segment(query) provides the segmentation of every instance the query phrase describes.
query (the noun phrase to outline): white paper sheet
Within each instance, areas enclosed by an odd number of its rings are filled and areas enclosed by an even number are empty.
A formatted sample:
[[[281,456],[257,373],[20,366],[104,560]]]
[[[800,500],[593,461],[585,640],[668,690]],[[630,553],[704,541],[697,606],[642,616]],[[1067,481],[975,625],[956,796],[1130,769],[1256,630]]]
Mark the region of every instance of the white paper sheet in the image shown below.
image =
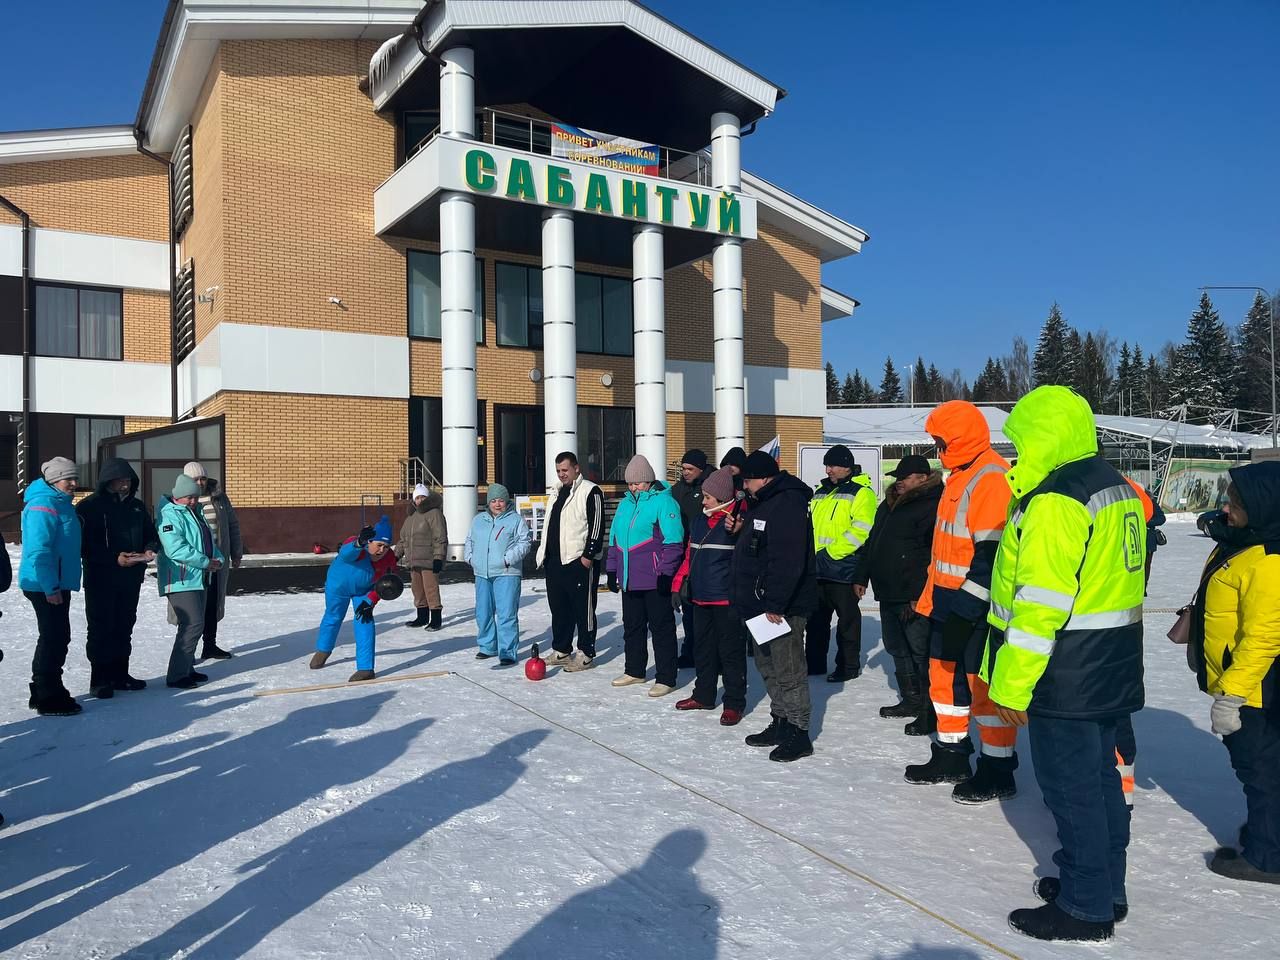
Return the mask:
[[[763,645],[778,637],[790,632],[790,626],[785,617],[781,622],[776,624],[770,621],[764,613],[746,621],[746,625],[757,643]]]

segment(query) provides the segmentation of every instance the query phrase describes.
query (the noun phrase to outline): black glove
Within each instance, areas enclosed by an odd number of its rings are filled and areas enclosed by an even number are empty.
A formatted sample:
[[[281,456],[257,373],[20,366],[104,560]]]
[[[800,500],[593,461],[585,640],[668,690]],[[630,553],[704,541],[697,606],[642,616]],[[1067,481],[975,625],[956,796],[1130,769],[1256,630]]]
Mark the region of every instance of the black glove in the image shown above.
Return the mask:
[[[670,575],[658,575],[656,579],[656,588],[658,592],[668,594],[672,593],[673,579]]]
[[[434,574],[440,574],[443,568],[443,561],[440,559],[433,560],[431,569]]]
[[[360,531],[357,538],[357,544],[362,547],[366,546],[372,539],[375,535],[375,529],[371,526],[364,526]]]
[[[965,658],[965,653],[971,639],[975,632],[975,624],[966,619],[954,613],[949,615],[943,626],[941,641],[941,659],[951,662],[961,663]]]
[[[671,603],[673,611],[680,611],[682,608],[682,601],[679,592],[671,592]]]
[[[367,600],[363,600],[355,609],[354,617],[357,622],[369,624],[373,622],[373,609],[372,604]]]
[[[607,587],[610,592],[615,593],[620,592],[620,589],[617,574],[613,572],[609,572],[607,575]]]

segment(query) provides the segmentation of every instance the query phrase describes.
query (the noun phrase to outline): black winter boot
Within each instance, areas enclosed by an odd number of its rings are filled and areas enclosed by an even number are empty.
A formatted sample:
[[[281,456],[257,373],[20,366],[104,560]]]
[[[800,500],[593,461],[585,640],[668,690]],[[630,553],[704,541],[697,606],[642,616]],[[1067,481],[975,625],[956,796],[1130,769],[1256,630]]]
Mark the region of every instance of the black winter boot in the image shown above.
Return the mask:
[[[426,608],[417,608],[415,618],[405,623],[407,627],[424,627],[429,623],[430,617],[430,611]]]
[[[790,762],[813,755],[813,745],[807,730],[802,729],[788,722],[783,721],[785,732],[781,743],[770,752],[769,760],[779,762]]]
[[[1231,879],[1274,884],[1280,884],[1280,873],[1262,871],[1251,864],[1233,848],[1220,848],[1215,853],[1208,866],[1212,872]]]
[[[1036,880],[1032,888],[1034,895],[1046,903],[1052,903],[1056,901],[1061,891],[1060,879],[1056,877],[1044,877]],[[1115,924],[1124,921],[1128,914],[1128,906],[1124,904],[1113,904],[1114,918]]]
[[[760,747],[767,746],[777,746],[782,743],[786,730],[787,725],[785,720],[773,713],[770,725],[759,733],[747,736],[744,741],[747,745]]]
[[[958,750],[946,749],[936,742],[931,744],[931,759],[925,764],[908,766],[905,771],[905,782],[918,784],[959,783],[968,780],[971,774],[968,755],[971,750],[960,749]]]
[[[430,610],[428,623],[426,629],[432,631],[437,631],[442,629],[442,607]]]
[[[898,673],[897,678],[899,690],[899,700],[897,704],[880,708],[879,714],[882,718],[889,719],[914,718],[918,716],[921,707],[919,683],[914,676],[908,676]]]
[[[114,685],[108,675],[108,671],[101,667],[91,667],[90,690],[92,696],[98,699],[108,699],[114,696]]]
[[[977,762],[977,769],[974,776],[956,785],[952,793],[952,799],[959,803],[973,805],[995,800],[999,801],[1013,798],[1016,794],[1016,785],[1013,773],[1018,765],[1016,753],[1008,758],[980,755]]]
[[[72,716],[78,714],[82,711],[82,706],[64,689],[49,696],[44,696],[34,700],[34,708],[40,716]]]
[[[1049,903],[1042,907],[1013,910],[1009,916],[1009,924],[1012,929],[1027,936],[1044,941],[1077,942],[1103,942],[1111,939],[1114,933],[1114,921],[1097,922],[1081,920],[1071,916],[1059,908],[1056,903]]]
[[[922,690],[919,712],[914,720],[904,726],[904,734],[908,736],[927,736],[936,732],[937,726],[936,713],[932,702],[927,694],[927,690]]]
[[[200,659],[206,660],[211,659],[221,660],[225,659],[229,659],[234,656],[231,652],[219,647],[216,642],[212,644],[206,643],[203,648]]]

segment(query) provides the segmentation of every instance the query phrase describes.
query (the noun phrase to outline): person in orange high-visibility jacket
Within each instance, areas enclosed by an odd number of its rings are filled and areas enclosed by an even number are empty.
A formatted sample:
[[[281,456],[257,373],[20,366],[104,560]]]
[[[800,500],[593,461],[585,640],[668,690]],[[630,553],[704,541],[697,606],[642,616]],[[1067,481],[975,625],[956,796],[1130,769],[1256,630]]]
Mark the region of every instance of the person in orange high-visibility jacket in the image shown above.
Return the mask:
[[[970,804],[1012,797],[1016,791],[1014,782],[1016,730],[1000,720],[989,697],[987,684],[977,676],[986,639],[990,579],[995,553],[1006,522],[1011,492],[1004,476],[1011,465],[991,447],[989,426],[982,412],[970,402],[956,400],[941,404],[926,420],[926,429],[934,438],[943,466],[950,470],[939,505],[928,577],[915,609],[931,621],[929,698],[934,717],[923,718],[927,725],[935,727],[929,762],[906,767],[905,780],[919,784],[954,783],[953,800]],[[969,757],[973,749],[969,734],[970,715],[978,722],[981,751],[976,773],[971,773]]]

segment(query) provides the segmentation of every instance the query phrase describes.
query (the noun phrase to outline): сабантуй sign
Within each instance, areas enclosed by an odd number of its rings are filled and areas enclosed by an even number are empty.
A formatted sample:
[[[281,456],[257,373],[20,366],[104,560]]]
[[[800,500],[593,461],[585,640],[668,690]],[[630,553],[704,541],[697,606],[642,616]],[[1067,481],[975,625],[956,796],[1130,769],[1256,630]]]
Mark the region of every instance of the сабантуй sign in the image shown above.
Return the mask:
[[[619,217],[738,237],[754,238],[754,216],[744,217],[744,205],[738,195],[727,192],[715,193],[680,183],[593,169],[571,163],[555,162],[555,158],[528,157],[502,150],[471,147],[463,157],[463,178],[467,191],[552,207],[559,207],[587,213]]]

